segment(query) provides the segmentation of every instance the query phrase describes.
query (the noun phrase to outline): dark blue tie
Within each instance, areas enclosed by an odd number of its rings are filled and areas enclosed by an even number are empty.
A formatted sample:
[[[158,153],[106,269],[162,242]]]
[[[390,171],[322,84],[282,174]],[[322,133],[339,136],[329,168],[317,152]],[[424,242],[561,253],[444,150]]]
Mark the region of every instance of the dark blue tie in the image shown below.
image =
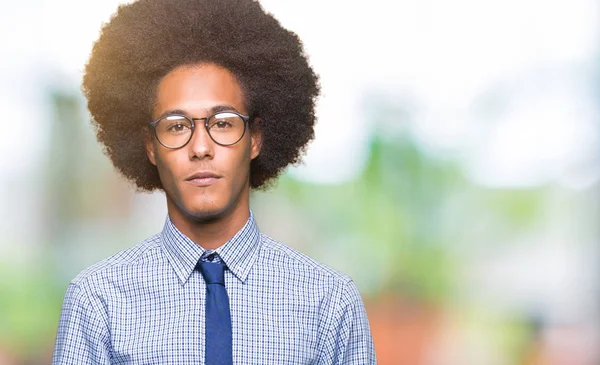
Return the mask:
[[[206,365],[232,365],[232,333],[229,300],[224,281],[224,264],[221,262],[209,262],[199,261],[197,266],[204,278],[207,286],[206,307],[205,348],[205,359]]]

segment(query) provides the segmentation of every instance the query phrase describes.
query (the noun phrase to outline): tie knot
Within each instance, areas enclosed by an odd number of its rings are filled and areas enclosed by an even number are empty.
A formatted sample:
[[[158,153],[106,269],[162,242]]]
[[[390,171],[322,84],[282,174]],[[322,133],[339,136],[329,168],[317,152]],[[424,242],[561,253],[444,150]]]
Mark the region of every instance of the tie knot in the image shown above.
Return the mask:
[[[222,262],[212,262],[198,261],[197,267],[202,274],[207,284],[216,284],[225,285],[224,278],[224,273],[225,267]]]

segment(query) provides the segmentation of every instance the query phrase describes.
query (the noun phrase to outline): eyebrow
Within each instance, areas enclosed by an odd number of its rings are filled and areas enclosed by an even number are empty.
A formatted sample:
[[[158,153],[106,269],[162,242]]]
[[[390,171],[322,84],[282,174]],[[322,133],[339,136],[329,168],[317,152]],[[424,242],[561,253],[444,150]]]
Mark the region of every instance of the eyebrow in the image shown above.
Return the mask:
[[[225,111],[233,111],[238,112],[236,108],[230,105],[222,104],[223,105],[218,105],[214,106],[207,110],[209,114],[213,114]],[[190,113],[186,112],[185,110],[179,109],[169,109],[162,113],[161,116],[162,117],[169,115],[176,114],[181,114],[186,116],[190,116]]]

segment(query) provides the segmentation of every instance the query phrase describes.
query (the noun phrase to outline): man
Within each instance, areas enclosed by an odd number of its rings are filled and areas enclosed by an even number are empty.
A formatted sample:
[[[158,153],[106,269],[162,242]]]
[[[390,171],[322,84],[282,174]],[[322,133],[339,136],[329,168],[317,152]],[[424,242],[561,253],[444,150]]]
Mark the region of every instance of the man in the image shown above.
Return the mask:
[[[64,300],[53,359],[53,364],[371,364],[376,362],[368,322],[360,295],[351,279],[260,233],[249,208],[249,189],[266,187],[288,164],[297,162],[308,141],[313,138],[314,102],[319,90],[317,80],[304,55],[300,41],[252,0],[142,0],[120,7],[95,44],[84,74],[83,87],[98,135],[115,167],[141,190],[164,190],[169,214],[160,233],[81,272],[70,284]]]

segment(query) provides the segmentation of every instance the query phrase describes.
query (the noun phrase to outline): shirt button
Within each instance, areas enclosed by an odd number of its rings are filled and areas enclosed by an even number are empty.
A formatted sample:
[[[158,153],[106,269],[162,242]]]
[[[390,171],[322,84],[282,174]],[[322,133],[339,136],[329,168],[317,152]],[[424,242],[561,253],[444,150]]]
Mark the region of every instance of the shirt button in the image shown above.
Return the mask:
[[[207,260],[211,262],[214,261],[215,257],[215,255],[216,254],[213,253],[209,254],[206,258]]]

